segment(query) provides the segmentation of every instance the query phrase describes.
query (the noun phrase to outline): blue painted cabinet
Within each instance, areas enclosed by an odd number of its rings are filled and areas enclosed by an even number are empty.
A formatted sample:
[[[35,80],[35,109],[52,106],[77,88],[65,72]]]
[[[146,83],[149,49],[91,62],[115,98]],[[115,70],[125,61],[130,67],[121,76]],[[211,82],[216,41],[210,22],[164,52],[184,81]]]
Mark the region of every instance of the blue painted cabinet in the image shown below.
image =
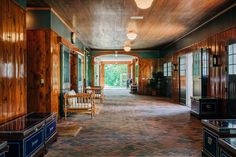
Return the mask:
[[[202,120],[203,126],[204,124],[203,137],[203,147],[202,152],[204,156],[215,157],[228,157],[226,152],[224,151],[222,151],[219,146],[219,142],[221,138],[230,137],[236,137],[236,120],[229,119],[231,120],[223,119],[212,119],[210,120]]]
[[[236,138],[223,138],[219,140],[219,157],[235,157],[236,155]]]
[[[50,144],[56,140],[57,136],[56,123],[57,123],[56,118],[56,114],[52,113],[31,113],[24,116],[18,118],[14,120],[0,126],[0,139],[3,139],[7,141],[9,146],[9,150],[6,154],[6,157],[29,157],[43,155],[47,152],[47,149],[49,145]]]
[[[9,148],[7,144],[7,141],[0,141],[0,157],[5,157],[5,153],[8,152]]]

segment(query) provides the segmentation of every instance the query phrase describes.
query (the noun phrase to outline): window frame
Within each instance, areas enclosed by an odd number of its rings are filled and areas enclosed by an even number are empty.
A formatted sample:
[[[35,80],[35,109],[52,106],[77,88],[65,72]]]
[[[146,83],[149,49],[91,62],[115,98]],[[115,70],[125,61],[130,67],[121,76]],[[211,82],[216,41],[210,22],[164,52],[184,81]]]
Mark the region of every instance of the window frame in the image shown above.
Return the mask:
[[[163,75],[166,77],[171,77],[172,75],[172,62],[167,62],[163,64]]]
[[[228,50],[228,57],[227,55],[228,63],[227,62],[228,69],[228,75],[236,75],[236,43],[232,43],[227,46]],[[232,57],[231,59],[229,58]],[[232,45],[232,49],[231,47]],[[232,66],[232,70],[231,68]]]

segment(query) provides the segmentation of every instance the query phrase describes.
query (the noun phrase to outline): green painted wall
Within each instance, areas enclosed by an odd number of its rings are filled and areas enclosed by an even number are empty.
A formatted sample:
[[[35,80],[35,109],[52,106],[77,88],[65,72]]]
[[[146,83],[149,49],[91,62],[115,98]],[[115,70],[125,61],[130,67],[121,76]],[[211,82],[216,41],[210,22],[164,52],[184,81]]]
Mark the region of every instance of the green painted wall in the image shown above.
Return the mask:
[[[61,36],[69,41],[71,41],[71,32],[61,20],[52,12],[50,12],[51,19],[50,22],[51,29],[58,33]],[[74,45],[79,48],[82,49],[83,49],[84,46],[83,45],[81,41],[77,38],[76,37],[76,41]]]
[[[87,55],[87,72],[86,70],[87,74],[87,86],[91,86],[92,84],[91,80],[92,82],[92,56],[91,55]]]
[[[26,15],[27,19],[26,25],[27,29],[51,29],[67,40],[71,42],[71,32],[66,26],[54,13],[49,10],[28,10]],[[78,48],[83,49],[84,47],[84,46],[81,41],[77,38],[76,37],[76,42],[74,45]]]
[[[26,14],[26,28],[29,29],[44,29],[51,28],[51,22],[50,24],[51,19],[50,14],[50,10],[28,10]]]
[[[142,51],[144,52],[140,51],[138,52],[134,52],[130,51],[132,52],[127,52],[127,55],[131,54],[135,54],[140,56],[142,58],[161,58],[162,57],[160,52],[158,50],[156,51]],[[103,53],[101,52],[95,51],[91,51],[91,55],[97,55]]]
[[[26,14],[27,18],[27,20],[26,25],[27,29],[51,29],[70,42],[71,42],[71,32],[66,26],[54,13],[49,10],[28,10]],[[92,63],[91,56],[92,55],[88,56],[88,61],[86,58],[85,60],[85,64],[87,68],[85,68],[86,72],[86,77],[88,81],[86,83],[87,85],[91,85],[91,74],[92,76],[91,69],[91,65]],[[74,45],[82,50],[83,50],[85,46],[81,42],[77,37],[76,42]]]
[[[27,0],[15,0],[21,7],[26,8],[27,4]]]

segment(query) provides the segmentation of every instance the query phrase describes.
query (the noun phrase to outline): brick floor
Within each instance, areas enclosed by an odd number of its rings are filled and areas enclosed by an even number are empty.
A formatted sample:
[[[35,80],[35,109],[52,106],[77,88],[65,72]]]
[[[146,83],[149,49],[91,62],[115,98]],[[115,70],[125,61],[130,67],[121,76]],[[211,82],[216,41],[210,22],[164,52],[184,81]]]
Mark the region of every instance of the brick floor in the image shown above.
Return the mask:
[[[89,156],[100,157],[116,157],[139,156],[172,157],[196,157],[201,156],[202,138],[202,126],[199,120],[194,118],[189,115],[189,108],[169,102],[164,99],[154,97],[130,95],[127,90],[120,89],[118,90],[109,90],[105,91],[106,97],[101,113],[91,120],[89,116],[83,115],[74,115],[68,120],[76,122],[83,127],[77,137],[59,137],[57,141],[50,148],[47,157],[85,157]]]

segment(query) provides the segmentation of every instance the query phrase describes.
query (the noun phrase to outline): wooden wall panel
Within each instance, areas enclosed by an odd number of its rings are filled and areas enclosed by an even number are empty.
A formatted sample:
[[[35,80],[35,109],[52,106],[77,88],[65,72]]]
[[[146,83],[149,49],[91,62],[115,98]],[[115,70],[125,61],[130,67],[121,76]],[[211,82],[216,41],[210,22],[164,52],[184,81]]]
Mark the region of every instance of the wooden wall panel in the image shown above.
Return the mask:
[[[209,78],[208,83],[209,81],[209,87],[207,92],[208,96],[213,96],[221,98],[224,100],[227,98],[227,94],[225,90],[227,86],[226,82],[227,83],[225,67],[227,66],[227,62],[226,61],[227,57],[227,53],[225,49],[225,47],[229,41],[234,40],[236,39],[236,28],[232,28],[222,32],[221,32],[202,41],[200,41],[183,49],[182,49],[175,53],[171,55],[167,56],[167,58],[173,58],[173,63],[177,61],[179,56],[184,54],[189,53],[201,48],[210,48],[210,57],[209,55],[210,61]],[[175,93],[172,98],[176,100],[178,100],[179,93],[178,92],[178,81],[179,75],[180,74],[176,73],[173,78],[173,86]],[[212,67],[211,65],[213,55],[220,55],[221,63],[222,64],[218,67]],[[224,105],[222,109],[225,111],[226,107]]]
[[[0,123],[2,123],[26,113],[26,52],[26,37],[25,28],[26,30],[25,15],[26,15],[25,11],[12,1],[10,0],[0,0],[0,61]]]
[[[157,72],[161,70],[160,65],[160,59],[148,59],[140,58],[139,61],[139,79],[138,86],[139,94],[149,94],[147,95],[151,94],[151,91],[148,90],[147,86],[150,78],[152,78],[152,74],[153,72]]]
[[[78,80],[77,82],[78,78],[78,59],[77,55],[72,54],[71,57],[71,65],[70,63],[71,67],[71,77],[70,75],[71,79],[71,89],[75,90],[77,93],[78,85]]]
[[[101,69],[100,78],[100,86],[104,87],[105,85],[105,64],[101,64],[101,68],[100,71]]]
[[[28,64],[27,62],[28,67],[27,71],[28,77],[27,76],[28,90],[28,94],[27,92],[28,98],[28,112],[46,112],[52,110],[50,109],[51,95],[50,93],[51,89],[51,73],[50,64],[51,66],[50,59],[51,52],[50,45],[50,30],[28,30],[27,33],[27,42],[28,60]],[[44,83],[40,82],[44,80]]]
[[[59,112],[59,105],[60,87],[60,43],[59,45],[57,38],[58,40],[58,34],[52,31],[50,32],[51,38],[51,73],[51,112]]]
[[[60,87],[60,45],[57,40],[58,35],[54,32],[49,29],[43,30],[27,30],[27,42],[28,60],[27,64],[28,68],[27,70],[28,78],[27,76],[28,90],[27,97],[28,103],[27,107],[29,112],[58,112],[59,101]]]

